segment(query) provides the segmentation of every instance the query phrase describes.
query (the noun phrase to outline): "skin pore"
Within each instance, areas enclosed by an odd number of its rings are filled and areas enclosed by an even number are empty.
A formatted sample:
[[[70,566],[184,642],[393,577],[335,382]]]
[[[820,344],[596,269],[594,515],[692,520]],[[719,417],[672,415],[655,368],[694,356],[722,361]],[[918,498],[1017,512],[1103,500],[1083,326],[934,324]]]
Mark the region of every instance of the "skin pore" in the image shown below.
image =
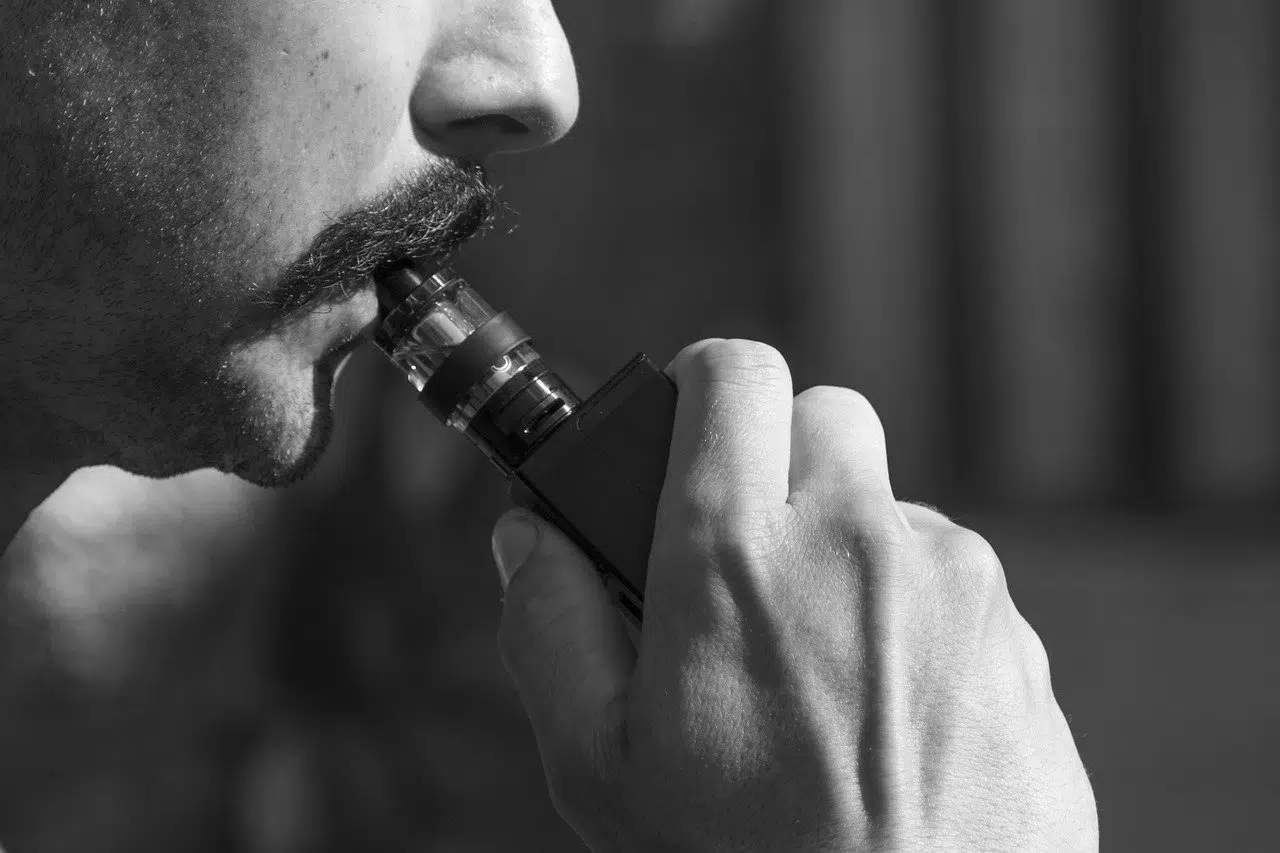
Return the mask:
[[[0,542],[6,544],[33,508],[76,468],[107,463],[153,477],[213,466],[267,486],[290,482],[307,473],[328,440],[330,386],[343,354],[369,331],[377,310],[367,273],[399,252],[442,257],[484,223],[493,200],[478,165],[489,155],[547,144],[565,133],[577,115],[577,83],[567,44],[549,0],[73,0],[52,10],[40,0],[0,0],[0,142],[11,155],[1,167],[0,247],[7,265],[0,287],[0,436]]]

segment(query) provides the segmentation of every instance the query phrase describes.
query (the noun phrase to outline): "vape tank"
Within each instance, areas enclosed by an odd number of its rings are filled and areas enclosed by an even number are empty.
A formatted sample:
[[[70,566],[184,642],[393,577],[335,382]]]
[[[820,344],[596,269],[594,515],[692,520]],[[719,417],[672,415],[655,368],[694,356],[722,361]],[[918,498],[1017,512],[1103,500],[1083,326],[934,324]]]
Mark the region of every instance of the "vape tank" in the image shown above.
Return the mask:
[[[375,275],[383,318],[373,340],[418,390],[420,401],[437,419],[467,435],[509,479],[511,498],[557,525],[594,560],[616,605],[637,630],[642,619],[645,582],[658,502],[665,475],[676,403],[676,386],[642,354],[636,356],[591,397],[583,401],[541,359],[528,336],[506,313],[497,313],[463,280],[445,271],[426,276],[407,260]]]

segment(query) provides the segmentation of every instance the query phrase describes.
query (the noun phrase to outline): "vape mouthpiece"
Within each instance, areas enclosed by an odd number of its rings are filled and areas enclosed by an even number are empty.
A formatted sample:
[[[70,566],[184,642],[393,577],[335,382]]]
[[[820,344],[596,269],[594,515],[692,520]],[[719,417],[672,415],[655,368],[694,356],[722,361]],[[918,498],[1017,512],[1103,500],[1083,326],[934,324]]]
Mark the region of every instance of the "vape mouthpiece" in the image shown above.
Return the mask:
[[[508,475],[520,466],[532,451],[581,401],[543,362],[529,338],[506,313],[496,313],[463,279],[445,270],[427,277],[411,261],[391,265],[375,275],[383,318],[373,340],[419,391],[421,402],[441,421],[467,435]]]
[[[411,262],[401,261],[386,267],[375,274],[380,312],[384,318],[408,298],[411,293],[420,286],[428,281]]]

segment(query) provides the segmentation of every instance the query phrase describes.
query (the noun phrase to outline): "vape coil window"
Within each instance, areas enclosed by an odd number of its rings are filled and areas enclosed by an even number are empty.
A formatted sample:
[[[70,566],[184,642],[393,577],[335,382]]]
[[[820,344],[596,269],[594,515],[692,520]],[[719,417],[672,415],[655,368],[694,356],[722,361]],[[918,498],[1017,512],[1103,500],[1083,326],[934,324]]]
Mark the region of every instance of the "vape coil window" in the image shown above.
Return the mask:
[[[374,340],[420,393],[420,401],[442,421],[466,434],[508,472],[518,466],[535,444],[574,409],[579,400],[558,376],[546,368],[529,339],[507,315],[496,312],[460,278],[445,272],[424,278],[411,263],[400,264],[377,277],[384,318]]]
[[[443,273],[438,273],[429,279],[423,280],[385,318],[378,342],[395,364],[403,370],[420,392],[448,358],[452,351],[496,315],[490,306],[459,278]]]

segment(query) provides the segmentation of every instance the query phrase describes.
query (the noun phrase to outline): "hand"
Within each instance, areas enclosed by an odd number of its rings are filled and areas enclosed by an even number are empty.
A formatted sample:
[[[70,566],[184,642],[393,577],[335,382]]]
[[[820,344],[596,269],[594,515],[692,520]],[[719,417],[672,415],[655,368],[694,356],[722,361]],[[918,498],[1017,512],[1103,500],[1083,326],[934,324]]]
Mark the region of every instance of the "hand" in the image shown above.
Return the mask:
[[[553,803],[595,853],[915,850],[1056,851],[1097,849],[1096,811],[1090,784],[1051,688],[1045,651],[1010,599],[1000,563],[984,540],[928,509],[894,502],[882,428],[867,400],[849,389],[815,388],[793,398],[788,367],[772,348],[744,341],[706,341],[684,350],[668,369],[680,388],[677,417],[645,590],[645,619],[638,649],[633,647],[590,562],[556,529],[518,510],[495,529],[495,554],[508,577],[499,645],[535,731]]]

